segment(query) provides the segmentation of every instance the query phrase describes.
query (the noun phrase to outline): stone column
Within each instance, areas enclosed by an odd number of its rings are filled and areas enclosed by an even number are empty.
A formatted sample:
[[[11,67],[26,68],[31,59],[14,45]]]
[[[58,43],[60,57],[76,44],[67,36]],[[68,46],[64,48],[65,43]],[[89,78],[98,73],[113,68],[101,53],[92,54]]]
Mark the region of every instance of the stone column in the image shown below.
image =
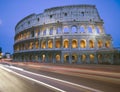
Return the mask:
[[[98,64],[97,54],[94,54],[94,63],[97,64]],[[95,52],[94,51],[94,53],[95,53]]]
[[[89,49],[89,39],[86,39],[86,48]]]
[[[80,28],[77,24],[77,32],[79,35],[80,32]]]
[[[72,62],[71,56],[72,58],[71,53],[69,53],[69,64],[73,63]]]
[[[78,62],[76,63],[81,64],[81,58],[79,54],[78,55]]]
[[[61,59],[60,60],[63,65],[64,61],[64,55],[61,51],[61,58],[60,56]]]
[[[53,63],[57,63],[55,61],[55,54],[54,52],[52,57],[53,59]]]
[[[72,39],[68,39],[69,41],[69,46],[68,46],[71,50],[72,46]]]
[[[86,54],[86,63],[89,64],[90,64],[90,58],[89,54]]]
[[[54,36],[52,43],[53,41],[53,47],[55,50],[55,38]]]
[[[48,38],[45,39],[46,43],[46,48],[45,49],[49,48],[48,47]]]
[[[76,39],[78,40],[78,47],[80,50],[80,39]]]
[[[114,64],[113,57],[115,55],[111,54],[111,64]]]
[[[71,27],[67,27],[69,28],[69,34],[72,34],[72,28]]]

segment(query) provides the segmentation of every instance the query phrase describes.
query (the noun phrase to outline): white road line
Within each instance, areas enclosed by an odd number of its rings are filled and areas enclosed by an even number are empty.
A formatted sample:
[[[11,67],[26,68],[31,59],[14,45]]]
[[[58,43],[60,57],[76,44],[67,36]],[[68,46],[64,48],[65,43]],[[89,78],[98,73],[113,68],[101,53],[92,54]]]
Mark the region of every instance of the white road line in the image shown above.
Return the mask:
[[[89,87],[81,85],[67,81],[55,78],[43,75],[39,74],[38,74],[31,72],[25,70],[24,72],[35,75],[39,76],[50,79],[58,81],[69,84],[79,87],[92,91],[97,92],[104,92],[100,90],[99,90]]]
[[[31,78],[20,74],[8,69],[4,67],[0,66],[0,68],[1,68],[9,72],[11,72],[17,75],[27,79],[35,82],[45,86],[49,88],[53,89],[60,92],[67,92],[63,90],[58,88],[45,83]],[[15,68],[14,67],[14,69],[15,69]]]
[[[65,83],[70,84],[74,86],[75,86],[86,89],[91,91],[98,92],[104,92],[100,90],[99,90],[89,87],[82,85],[81,85],[67,81],[55,78],[43,75],[31,72],[25,70],[22,72],[24,72],[38,76],[44,77],[45,78],[54,80],[59,81]],[[12,67],[9,68],[17,69],[18,68]],[[21,68],[20,70],[22,70]]]

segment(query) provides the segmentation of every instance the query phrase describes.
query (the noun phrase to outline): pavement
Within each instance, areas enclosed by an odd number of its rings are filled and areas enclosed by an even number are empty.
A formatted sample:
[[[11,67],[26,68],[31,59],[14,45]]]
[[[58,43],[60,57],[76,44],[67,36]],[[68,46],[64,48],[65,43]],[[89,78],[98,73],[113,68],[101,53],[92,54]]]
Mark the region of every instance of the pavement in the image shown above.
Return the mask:
[[[65,64],[60,64],[42,63],[24,62],[1,62],[2,64],[7,65],[11,65],[19,67],[25,70],[26,70],[39,74],[50,76],[50,77],[59,79],[64,80],[69,82],[74,83],[78,85],[84,85],[84,86],[92,88],[98,90],[106,92],[119,92],[120,90],[120,66],[118,65],[77,65],[73,64],[69,65]],[[47,79],[47,84],[49,80],[49,83],[55,84],[54,87],[56,84],[58,88],[62,87],[61,89],[67,90],[67,92],[86,92],[86,89],[77,87],[73,87],[69,85],[69,88],[67,85],[69,84],[65,84],[57,82],[57,85],[56,83],[56,81],[52,81]],[[91,92],[95,92],[96,91],[92,91],[87,89],[87,91]],[[45,80],[46,82],[46,79],[42,78],[44,79],[40,78],[43,79],[39,81]],[[29,75],[28,73],[27,75]],[[71,90],[68,90],[69,89]]]
[[[86,78],[99,80],[106,81],[111,83],[115,83],[120,84],[120,65],[94,65],[96,64],[92,65],[78,65],[72,64],[74,65],[67,64],[63,65],[65,64],[56,64],[46,63],[42,63],[26,62],[0,62],[2,63],[12,65],[19,67],[21,67],[28,70],[32,69],[44,71],[48,72],[52,72],[62,74],[73,76],[83,77]]]

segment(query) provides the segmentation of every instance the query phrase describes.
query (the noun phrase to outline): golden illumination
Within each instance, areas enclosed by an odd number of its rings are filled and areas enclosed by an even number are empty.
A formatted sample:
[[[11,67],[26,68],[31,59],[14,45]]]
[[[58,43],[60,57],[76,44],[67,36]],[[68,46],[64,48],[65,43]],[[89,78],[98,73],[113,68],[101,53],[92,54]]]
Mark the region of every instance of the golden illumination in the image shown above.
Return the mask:
[[[56,48],[60,48],[61,47],[60,40],[56,40],[56,45],[55,43]]]
[[[104,45],[103,44],[101,40],[98,40],[98,48],[100,48]]]
[[[90,40],[89,42],[89,46],[90,48],[94,48],[94,44],[93,40]]]
[[[80,42],[80,46],[81,48],[85,48],[86,46],[86,41],[85,40],[81,40]]]
[[[78,46],[77,40],[72,40],[72,48],[77,48]]]
[[[45,54],[42,55],[42,60],[45,61]]]
[[[66,40],[64,40],[64,48],[68,48],[69,46],[69,42],[66,38]]]
[[[41,45],[41,48],[46,48],[46,41],[43,41]]]
[[[81,57],[81,58],[84,63],[86,59],[86,55],[84,53]]]
[[[107,48],[111,47],[110,46],[110,41],[106,41],[105,46]]]
[[[40,48],[39,47],[38,41],[36,41],[35,44],[36,49]]]
[[[57,54],[56,57],[56,61],[60,61],[60,55]]]
[[[94,55],[92,54],[90,54],[90,61],[94,61]]]
[[[52,48],[53,46],[53,44],[52,40],[49,40],[48,43],[48,48]]]

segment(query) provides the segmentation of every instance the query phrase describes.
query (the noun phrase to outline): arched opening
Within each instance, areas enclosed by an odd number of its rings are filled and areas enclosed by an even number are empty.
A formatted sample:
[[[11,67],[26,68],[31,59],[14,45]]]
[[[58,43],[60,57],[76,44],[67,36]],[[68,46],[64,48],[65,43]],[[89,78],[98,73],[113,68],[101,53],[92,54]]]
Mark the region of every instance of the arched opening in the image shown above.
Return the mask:
[[[61,34],[61,29],[58,27],[56,31],[56,34]]]
[[[35,43],[35,48],[38,49],[39,48],[39,44],[37,40]]]
[[[67,39],[65,39],[63,45],[64,48],[68,48],[69,46],[69,40]]]
[[[69,34],[69,28],[68,27],[64,27],[64,34]]]
[[[106,41],[105,43],[105,47],[108,48],[110,47],[110,41]]]
[[[68,63],[69,61],[69,54],[64,54],[64,63]]]
[[[102,40],[98,40],[98,48],[102,48],[103,45]]]
[[[80,29],[80,33],[85,33],[85,29],[84,26],[81,26]]]
[[[89,55],[90,59],[90,63],[94,63],[94,55],[92,54]]]
[[[72,54],[72,63],[76,63],[78,59],[77,54]]]
[[[53,60],[52,54],[50,52],[48,55],[48,62],[52,62]]]
[[[54,41],[50,40],[48,42],[48,48],[53,48],[53,42]]]
[[[60,55],[58,53],[56,56],[56,62],[59,62],[60,60]]]
[[[86,40],[81,40],[80,42],[80,46],[81,48],[85,48],[86,46]]]
[[[53,28],[50,28],[49,35],[53,35]]]
[[[98,54],[98,63],[101,64],[102,62],[102,54]]]
[[[46,35],[46,30],[44,30],[43,33],[43,35]]]
[[[55,43],[56,48],[60,48],[61,46],[60,42],[61,44],[60,40],[56,40],[56,45]]]
[[[41,48],[44,48],[42,49],[46,48],[46,41],[42,41],[41,46]]]
[[[96,29],[96,33],[100,34],[98,33],[100,33],[100,29],[98,27],[94,28]]]
[[[89,26],[87,29],[88,29],[88,33],[92,33],[92,27]]]
[[[82,63],[86,63],[86,56],[87,55],[83,54],[82,53],[81,58]]]
[[[90,48],[94,48],[94,44],[93,40],[90,40],[89,42],[89,46]]]
[[[33,42],[30,42],[29,48],[32,49],[33,49],[34,45],[33,47]]]
[[[35,55],[35,61],[38,61],[38,55]]]
[[[72,28],[72,33],[77,33],[77,27],[76,26],[72,26],[71,30]]]
[[[44,53],[42,56],[42,62],[45,62],[45,59],[46,57]]]
[[[72,48],[77,48],[78,47],[78,43],[76,39],[73,39],[72,42]]]

